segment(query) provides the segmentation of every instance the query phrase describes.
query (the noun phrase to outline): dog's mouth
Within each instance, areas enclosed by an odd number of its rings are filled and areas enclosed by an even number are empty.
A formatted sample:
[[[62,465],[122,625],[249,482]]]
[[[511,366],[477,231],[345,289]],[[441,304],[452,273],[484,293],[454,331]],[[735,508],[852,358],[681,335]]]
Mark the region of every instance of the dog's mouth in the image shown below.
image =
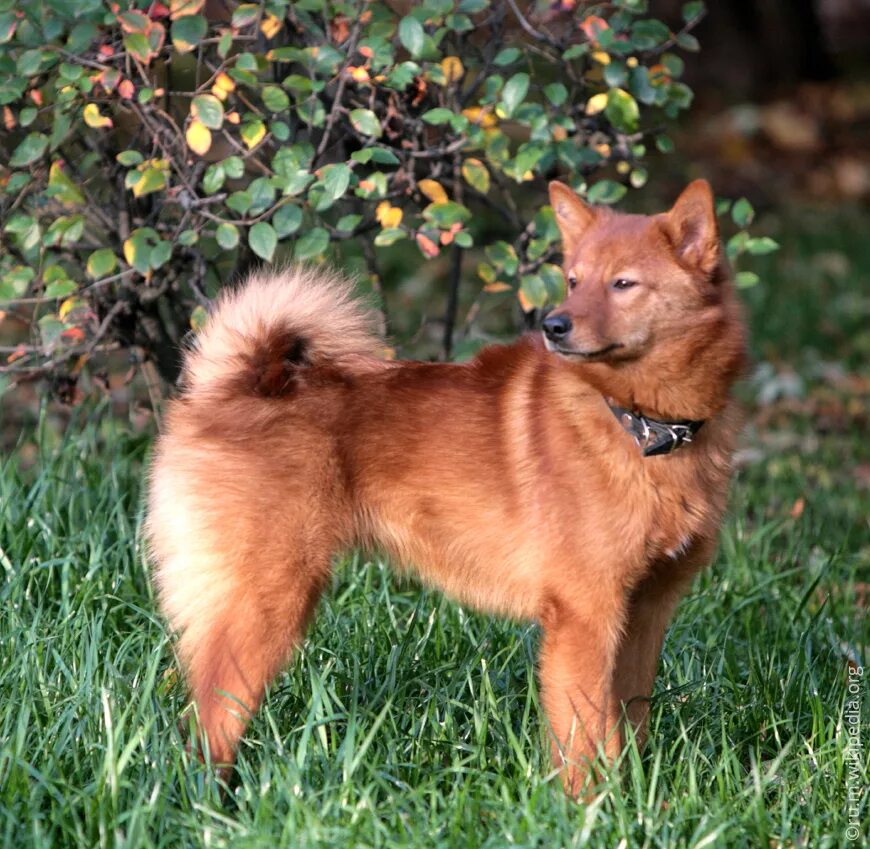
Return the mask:
[[[589,351],[583,351],[575,349],[564,348],[553,343],[545,337],[546,347],[551,351],[566,356],[579,358],[585,360],[594,360],[602,358],[612,351],[620,349],[625,346],[620,343],[612,343],[600,349]]]

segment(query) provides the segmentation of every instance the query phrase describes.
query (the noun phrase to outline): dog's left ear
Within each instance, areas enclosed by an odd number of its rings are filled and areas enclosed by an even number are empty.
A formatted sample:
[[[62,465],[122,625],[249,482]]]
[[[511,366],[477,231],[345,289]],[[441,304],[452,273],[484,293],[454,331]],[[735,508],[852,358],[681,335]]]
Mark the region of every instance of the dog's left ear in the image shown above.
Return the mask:
[[[551,181],[549,185],[549,195],[563,243],[563,255],[567,258],[574,253],[574,249],[582,236],[583,232],[593,223],[596,215],[595,209],[587,204],[571,189],[566,185],[558,181]]]
[[[697,268],[707,275],[711,275],[719,263],[720,255],[720,245],[713,193],[707,180],[699,179],[689,184],[680,195],[671,210],[664,214],[664,226],[677,254],[684,263]]]

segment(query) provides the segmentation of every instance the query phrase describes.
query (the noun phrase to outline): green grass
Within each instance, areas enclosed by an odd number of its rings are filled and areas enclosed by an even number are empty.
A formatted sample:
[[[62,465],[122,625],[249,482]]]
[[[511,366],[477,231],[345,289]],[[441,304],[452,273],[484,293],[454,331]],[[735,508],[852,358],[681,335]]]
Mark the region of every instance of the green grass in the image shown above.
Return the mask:
[[[105,409],[82,410],[62,438],[43,423],[0,467],[0,846],[457,847],[818,847],[846,845],[847,733],[843,717],[850,659],[867,663],[866,581],[870,578],[866,466],[870,459],[854,389],[818,372],[820,356],[839,356],[842,339],[817,329],[826,314],[808,270],[785,295],[774,283],[748,296],[761,353],[772,347],[801,362],[802,389],[760,409],[747,432],[748,462],[739,472],[718,558],[681,605],[665,646],[653,704],[651,742],[641,756],[631,747],[588,805],[568,801],[549,765],[535,677],[536,629],[479,616],[391,576],[383,564],[354,556],[341,564],[302,653],[274,686],[244,741],[233,790],[224,792],[208,769],[185,751],[190,714],[143,560],[140,527],[141,484],[150,441],[106,420]],[[807,268],[819,249],[809,237],[785,248],[785,268]],[[747,396],[779,391],[770,373],[747,385]],[[841,305],[853,282],[842,278],[824,303]],[[780,315],[791,299],[811,304],[788,323]],[[869,740],[864,733],[861,769],[866,788]],[[870,716],[864,683],[863,729]],[[806,354],[818,336],[820,354]]]

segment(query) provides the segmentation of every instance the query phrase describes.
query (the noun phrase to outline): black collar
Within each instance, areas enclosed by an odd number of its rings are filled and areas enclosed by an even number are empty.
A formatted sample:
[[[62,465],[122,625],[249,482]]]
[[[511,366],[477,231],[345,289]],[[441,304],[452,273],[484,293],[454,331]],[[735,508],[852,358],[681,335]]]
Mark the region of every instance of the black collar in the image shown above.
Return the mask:
[[[608,401],[608,406],[625,431],[631,435],[642,450],[643,457],[672,453],[683,444],[691,443],[693,437],[703,425],[704,421],[683,420],[674,422],[659,421],[629,410]]]

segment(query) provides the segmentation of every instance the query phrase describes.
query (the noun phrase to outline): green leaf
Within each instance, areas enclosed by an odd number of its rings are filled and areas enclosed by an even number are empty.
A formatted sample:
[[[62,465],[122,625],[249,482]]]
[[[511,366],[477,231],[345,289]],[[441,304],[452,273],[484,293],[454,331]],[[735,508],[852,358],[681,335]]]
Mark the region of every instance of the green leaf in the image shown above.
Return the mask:
[[[64,324],[55,316],[50,314],[46,314],[41,317],[38,322],[40,330],[41,343],[48,348],[58,341],[61,335],[66,328]]]
[[[259,222],[251,227],[248,234],[248,242],[252,250],[256,254],[267,262],[271,262],[277,243],[277,235],[275,230],[272,225],[266,222]]]
[[[431,222],[440,229],[448,229],[453,225],[457,223],[463,223],[469,220],[471,216],[470,211],[463,205],[453,201],[447,201],[442,203],[433,203],[427,206],[423,211],[423,216],[426,220]]]
[[[220,247],[226,250],[231,250],[237,246],[240,238],[238,228],[233,224],[224,222],[219,225],[215,232],[215,238]]]
[[[244,161],[240,156],[231,156],[223,161],[223,168],[227,176],[232,179],[240,179],[244,174],[245,168]]]
[[[349,185],[352,173],[349,167],[344,163],[337,163],[325,166],[322,170],[322,176],[320,182],[323,186],[326,194],[330,199],[333,202],[343,196]]]
[[[362,219],[362,215],[356,214],[351,214],[341,217],[335,226],[337,230],[341,232],[345,232],[349,233],[353,231]]]
[[[145,170],[134,184],[132,188],[135,197],[140,197],[161,190],[166,186],[166,173],[162,168],[150,167]]]
[[[750,225],[754,217],[754,210],[749,201],[745,198],[740,198],[734,205],[732,209],[732,219],[737,226],[742,227],[746,227]]]
[[[382,127],[376,115],[372,110],[364,108],[358,108],[353,110],[348,114],[352,125],[356,131],[368,136],[379,138],[382,134]]]
[[[19,56],[16,63],[17,72],[22,76],[29,77],[38,73],[42,64],[43,56],[43,52],[38,49],[24,50]]]
[[[111,249],[105,248],[101,248],[91,253],[87,261],[86,268],[87,274],[94,279],[98,279],[106,276],[113,272],[117,266],[117,258],[115,254]]]
[[[625,186],[612,180],[607,179],[596,182],[587,192],[587,200],[593,204],[612,204],[618,201],[626,194],[627,190]]]
[[[738,288],[748,288],[757,284],[760,278],[756,273],[749,271],[741,271],[736,274],[735,281]]]
[[[249,26],[256,21],[259,13],[259,4],[249,3],[239,5],[233,12],[232,19],[232,24],[234,28],[239,29]]]
[[[530,275],[523,275],[520,280],[520,287],[527,300],[534,306],[539,308],[545,306],[548,300],[547,285],[540,275],[536,274]]]
[[[167,240],[161,240],[150,250],[149,262],[152,269],[157,270],[170,260],[173,248],[173,243]]]
[[[496,66],[503,67],[511,64],[517,61],[521,56],[521,51],[517,48],[513,47],[509,47],[501,50],[496,56],[493,61]]]
[[[43,155],[48,145],[48,137],[41,133],[34,132],[27,135],[16,148],[9,161],[9,165],[14,168],[24,167],[31,164]]]
[[[622,132],[631,133],[637,130],[639,118],[639,108],[634,98],[626,91],[620,88],[614,88],[609,91],[607,105],[605,109],[605,115],[614,127]]]
[[[254,120],[249,122],[244,123],[241,128],[240,133],[241,138],[249,149],[253,149],[265,136],[266,130],[265,124],[259,120]]]
[[[217,130],[221,128],[224,120],[224,109],[222,103],[216,96],[209,94],[194,96],[191,106],[191,114],[193,118],[198,120],[204,125],[210,129]]]
[[[628,78],[628,69],[624,62],[617,60],[613,60],[605,66],[603,74],[604,79],[608,86],[617,87],[624,85]]]
[[[374,239],[374,244],[380,247],[392,245],[397,241],[408,237],[406,231],[400,228],[391,228],[380,231]]]
[[[140,164],[143,160],[143,156],[139,151],[133,150],[126,150],[117,154],[116,161],[123,166],[129,167],[133,167]]]
[[[692,2],[685,3],[682,8],[682,12],[683,20],[688,23],[696,18],[705,11],[705,3],[701,0],[692,0]]]
[[[197,305],[192,312],[190,318],[190,326],[195,332],[200,330],[205,324],[208,318],[208,314],[205,308],[201,305]]]
[[[199,237],[197,232],[192,229],[186,229],[180,233],[177,239],[177,243],[186,247],[194,245],[198,240]]]
[[[641,51],[651,50],[668,41],[671,35],[667,26],[660,21],[653,19],[644,19],[634,23],[631,28],[631,42],[634,48]]]
[[[64,298],[70,295],[78,289],[76,282],[68,278],[64,278],[55,281],[46,286],[44,293],[45,297],[50,298]]]
[[[234,192],[228,197],[225,203],[227,207],[241,215],[245,214],[253,202],[253,198],[249,192],[243,190]]]
[[[206,35],[208,26],[205,17],[197,14],[184,16],[173,21],[171,27],[171,36],[174,47],[181,54],[192,51]]]
[[[27,290],[28,286],[35,276],[33,269],[26,266],[19,265],[14,267],[3,275],[0,279],[0,300],[6,301],[21,297]]]
[[[454,113],[450,109],[439,107],[426,111],[421,117],[424,122],[434,125],[441,125],[451,120],[454,116]]]
[[[400,42],[409,52],[415,58],[419,55],[423,48],[425,39],[425,32],[421,23],[416,18],[409,16],[405,16],[400,22],[398,30]]]
[[[252,202],[248,213],[253,216],[258,215],[269,207],[274,202],[276,191],[274,186],[269,178],[263,177],[259,177],[251,182],[247,190],[251,196]]]
[[[276,231],[279,238],[283,238],[297,231],[301,224],[303,215],[301,208],[292,203],[287,203],[276,211],[272,217],[272,224]]]
[[[676,37],[676,44],[688,52],[696,52],[700,50],[700,43],[696,37],[688,33],[681,32]]]
[[[538,274],[544,282],[547,293],[547,303],[555,304],[560,302],[564,299],[566,292],[565,281],[562,271],[557,265],[549,263],[544,263],[538,270]]]
[[[568,91],[564,84],[560,83],[552,83],[544,87],[544,92],[549,101],[555,106],[561,106],[566,100],[568,95]]]
[[[523,72],[516,74],[510,78],[503,88],[501,96],[501,105],[502,117],[511,117],[518,106],[524,99],[528,91],[529,85],[529,75]]]
[[[328,246],[329,242],[329,233],[323,228],[317,227],[310,230],[297,240],[294,247],[294,259],[298,261],[306,260],[324,253]]]
[[[748,252],[752,255],[765,255],[777,251],[780,246],[774,239],[764,236],[749,239],[746,246]]]
[[[262,89],[262,96],[263,102],[267,109],[274,113],[278,113],[286,111],[290,105],[290,100],[287,93],[277,86],[272,85],[266,86]]]
[[[224,184],[226,176],[224,169],[220,163],[216,163],[209,166],[204,173],[202,182],[205,193],[209,195],[216,193]]]
[[[362,149],[351,154],[351,159],[364,164],[372,161],[379,164],[395,165],[400,163],[400,160],[393,151],[385,148],[376,147]]]
[[[51,195],[63,203],[77,205],[85,204],[85,198],[76,184],[66,173],[62,161],[57,161],[50,167],[48,185]]]
[[[479,192],[483,194],[488,194],[490,186],[490,176],[488,170],[480,160],[471,158],[464,161],[461,170],[463,178],[474,188]]]

